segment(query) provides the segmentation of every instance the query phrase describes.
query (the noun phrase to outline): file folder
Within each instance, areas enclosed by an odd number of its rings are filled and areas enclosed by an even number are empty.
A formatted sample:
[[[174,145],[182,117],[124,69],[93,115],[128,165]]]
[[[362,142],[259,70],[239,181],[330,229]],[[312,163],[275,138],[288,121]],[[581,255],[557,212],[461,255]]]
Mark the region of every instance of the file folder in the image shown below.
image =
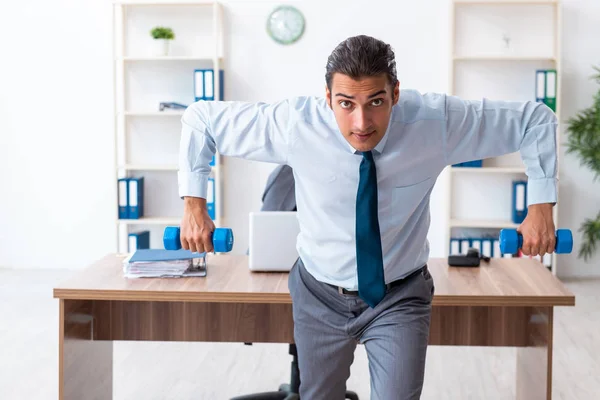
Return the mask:
[[[196,101],[204,99],[204,71],[202,70],[195,70],[194,73],[194,96]]]
[[[144,177],[135,177],[133,178],[129,178],[129,197],[128,195],[129,201],[129,219],[138,219],[144,216],[144,209],[143,205],[144,201]]]
[[[543,264],[547,267],[551,267],[552,265],[552,254],[548,254],[548,253],[543,256]]]
[[[466,255],[468,252],[470,245],[471,244],[469,239],[467,238],[465,238],[460,240],[460,253]]]
[[[486,239],[482,239],[482,249],[481,254],[487,257],[492,257],[492,240],[488,238],[484,238]]]
[[[544,99],[544,103],[556,113],[556,83],[557,85],[556,78],[557,80],[556,74],[556,70],[546,70],[546,90]]]
[[[527,204],[526,195],[527,181],[513,181],[512,206],[512,217],[513,223],[522,223],[525,218],[527,214]]]
[[[118,181],[118,219],[129,219],[128,186],[128,178],[119,178]]]
[[[128,238],[128,252],[133,252],[140,249],[150,249],[150,232],[146,230],[147,231],[135,232],[129,233]]]
[[[452,255],[459,255],[460,253],[460,244],[459,239],[455,238],[451,238],[450,243],[450,249],[449,254]]]
[[[214,77],[214,69],[196,69],[194,72],[194,93],[195,101],[204,100],[211,101],[215,101],[215,93],[214,88],[215,84]],[[219,92],[221,101],[224,99],[224,70],[219,70],[219,81],[220,87]]]
[[[499,239],[493,239],[492,242],[492,256],[498,258],[502,257],[502,252],[501,254]]]
[[[477,249],[481,255],[482,247],[482,239],[480,238],[474,238],[472,239],[471,240],[471,247]]]
[[[538,102],[544,102],[546,95],[546,71],[544,70],[536,70],[535,101]]]
[[[207,197],[207,207],[209,215],[212,220],[215,220],[215,183],[214,178],[209,178],[208,180]]]

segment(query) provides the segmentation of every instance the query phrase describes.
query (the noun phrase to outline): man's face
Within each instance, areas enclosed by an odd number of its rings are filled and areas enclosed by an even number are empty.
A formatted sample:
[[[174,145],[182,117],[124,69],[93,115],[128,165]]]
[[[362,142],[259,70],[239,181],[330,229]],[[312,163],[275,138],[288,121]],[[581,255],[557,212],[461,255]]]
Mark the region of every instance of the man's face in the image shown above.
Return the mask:
[[[365,77],[355,80],[346,75],[335,73],[332,80],[331,91],[326,87],[326,94],[327,100],[334,113],[339,129],[347,141],[358,151],[369,151],[375,148],[385,134],[388,126],[392,108],[398,101],[399,93],[399,84],[392,88],[385,73],[375,77]]]

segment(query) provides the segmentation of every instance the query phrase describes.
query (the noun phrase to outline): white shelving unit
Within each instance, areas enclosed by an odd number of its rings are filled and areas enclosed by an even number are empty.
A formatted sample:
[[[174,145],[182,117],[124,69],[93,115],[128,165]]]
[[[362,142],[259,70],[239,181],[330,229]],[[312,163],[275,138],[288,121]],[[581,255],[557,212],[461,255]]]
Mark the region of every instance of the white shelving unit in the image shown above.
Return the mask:
[[[222,5],[218,1],[205,0],[189,2],[149,2],[117,1],[113,3],[114,86],[115,182],[120,177],[144,176],[144,216],[139,219],[118,219],[118,199],[115,197],[115,219],[117,231],[117,252],[127,252],[128,233],[138,230],[151,230],[151,248],[162,248],[162,233],[166,225],[179,225],[183,211],[183,202],[179,197],[177,180],[178,148],[183,110],[159,110],[159,102],[175,102],[188,105],[195,101],[193,80],[194,70],[210,68],[215,71],[224,70],[223,53],[224,39]],[[215,181],[215,226],[223,226],[223,163],[221,157],[217,152],[211,174]],[[156,26],[171,27],[175,34],[169,54],[165,56],[156,54],[150,31]],[[221,100],[220,79],[214,79],[215,100]]]
[[[561,94],[561,3],[555,0],[523,1],[517,0],[495,1],[468,1],[456,0],[451,3],[450,19],[450,59],[449,93],[467,99],[489,98],[518,101],[535,100],[535,69],[557,69],[556,113],[560,124]],[[511,217],[511,180],[526,179],[525,168],[518,152],[508,155],[484,160],[482,168],[450,167],[446,168],[448,205],[447,212],[446,253],[449,252],[450,237],[459,236],[461,231],[490,230],[498,231],[503,228],[516,228],[520,225],[513,223]],[[556,275],[557,261],[555,253],[551,258],[551,270]],[[558,229],[558,207],[554,207],[554,220]],[[557,132],[557,144],[559,145],[560,126]]]

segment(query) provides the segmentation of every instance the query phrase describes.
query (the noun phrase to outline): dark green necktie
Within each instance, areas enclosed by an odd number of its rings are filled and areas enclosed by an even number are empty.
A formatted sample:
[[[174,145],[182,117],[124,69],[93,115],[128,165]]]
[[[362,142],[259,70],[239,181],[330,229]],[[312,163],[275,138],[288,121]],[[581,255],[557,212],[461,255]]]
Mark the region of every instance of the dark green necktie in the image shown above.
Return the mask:
[[[360,178],[358,188],[356,206],[356,245],[358,284],[359,295],[369,306],[374,308],[383,298],[385,294],[385,284],[383,266],[383,260],[380,231],[378,217],[378,200],[376,167],[371,151],[363,153],[363,158],[360,165]]]

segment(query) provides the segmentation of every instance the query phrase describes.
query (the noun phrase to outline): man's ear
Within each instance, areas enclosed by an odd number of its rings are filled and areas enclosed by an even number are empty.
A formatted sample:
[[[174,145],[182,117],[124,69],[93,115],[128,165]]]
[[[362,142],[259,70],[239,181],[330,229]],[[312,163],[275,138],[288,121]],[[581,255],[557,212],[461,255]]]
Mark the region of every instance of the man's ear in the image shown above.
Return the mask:
[[[393,92],[393,105],[395,105],[398,103],[399,97],[399,82],[400,81],[396,82]]]
[[[327,103],[332,110],[331,96],[331,92],[328,87],[329,86],[325,85],[326,95],[326,99]]]

